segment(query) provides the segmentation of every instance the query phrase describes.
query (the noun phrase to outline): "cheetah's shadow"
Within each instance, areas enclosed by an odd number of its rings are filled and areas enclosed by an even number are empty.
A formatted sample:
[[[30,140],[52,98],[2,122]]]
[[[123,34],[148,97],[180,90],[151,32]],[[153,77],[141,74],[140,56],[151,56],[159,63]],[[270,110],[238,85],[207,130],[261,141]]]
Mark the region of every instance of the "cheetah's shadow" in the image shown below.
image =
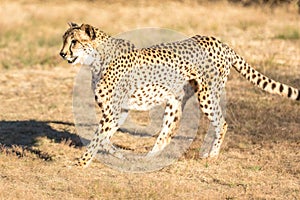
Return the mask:
[[[0,121],[0,142],[2,150],[6,149],[12,149],[17,146],[30,152],[36,154],[46,160],[52,159],[48,156],[44,156],[40,154],[44,154],[35,148],[33,148],[36,144],[39,137],[45,137],[56,143],[60,143],[67,140],[69,144],[73,146],[78,147],[82,146],[82,142],[78,135],[74,134],[68,130],[75,126],[73,123],[57,121],[45,121],[27,120],[24,121]],[[60,128],[53,128],[53,126],[58,127]],[[13,149],[12,151],[18,155]]]

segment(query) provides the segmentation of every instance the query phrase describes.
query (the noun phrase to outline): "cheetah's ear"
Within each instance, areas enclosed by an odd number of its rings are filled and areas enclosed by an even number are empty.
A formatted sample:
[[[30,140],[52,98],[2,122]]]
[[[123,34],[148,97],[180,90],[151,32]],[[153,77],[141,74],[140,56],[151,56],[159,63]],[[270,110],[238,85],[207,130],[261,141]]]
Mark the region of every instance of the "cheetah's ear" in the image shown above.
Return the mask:
[[[96,38],[96,35],[94,27],[93,27],[90,25],[86,24],[82,24],[80,28],[81,30],[85,31],[85,32],[92,40]]]
[[[70,28],[78,27],[80,26],[73,22],[68,22],[68,26],[69,24]]]

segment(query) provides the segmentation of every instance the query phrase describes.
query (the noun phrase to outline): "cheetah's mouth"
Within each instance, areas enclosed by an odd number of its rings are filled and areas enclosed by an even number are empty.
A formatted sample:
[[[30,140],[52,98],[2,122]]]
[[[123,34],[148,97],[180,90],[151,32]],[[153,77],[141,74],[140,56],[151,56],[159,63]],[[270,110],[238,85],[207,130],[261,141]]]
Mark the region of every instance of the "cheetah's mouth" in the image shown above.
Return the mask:
[[[70,64],[75,62],[78,57],[77,55],[76,58],[75,56],[72,60],[68,60],[68,64],[69,62]]]

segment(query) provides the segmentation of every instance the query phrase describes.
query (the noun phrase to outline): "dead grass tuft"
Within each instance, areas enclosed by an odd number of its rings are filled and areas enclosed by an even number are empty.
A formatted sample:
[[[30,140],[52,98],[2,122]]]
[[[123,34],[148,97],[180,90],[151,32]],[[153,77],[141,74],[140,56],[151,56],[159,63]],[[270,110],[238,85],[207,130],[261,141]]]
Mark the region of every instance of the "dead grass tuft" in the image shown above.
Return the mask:
[[[19,158],[28,157],[35,159],[37,158],[41,159],[45,161],[52,161],[52,158],[48,153],[40,151],[40,150],[35,148],[24,146],[17,145],[13,145],[10,147],[0,144],[0,154],[3,154],[7,156],[15,156]]]

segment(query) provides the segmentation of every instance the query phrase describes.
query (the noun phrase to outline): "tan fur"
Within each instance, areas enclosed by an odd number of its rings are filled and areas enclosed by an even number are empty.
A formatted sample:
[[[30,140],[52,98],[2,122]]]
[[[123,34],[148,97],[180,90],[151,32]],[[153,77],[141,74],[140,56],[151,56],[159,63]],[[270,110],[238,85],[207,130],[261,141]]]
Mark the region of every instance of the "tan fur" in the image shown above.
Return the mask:
[[[153,148],[147,156],[154,156],[161,151],[169,142],[178,126],[185,101],[195,92],[198,97],[200,108],[207,116],[215,130],[213,137],[215,138],[207,154],[201,155],[203,157],[213,157],[218,155],[223,140],[227,130],[227,124],[222,114],[220,103],[220,96],[226,82],[232,66],[250,82],[268,92],[287,97],[294,100],[299,100],[300,96],[299,90],[268,78],[254,69],[230,48],[213,37],[201,36],[197,35],[188,39],[176,42],[156,45],[145,49],[135,49],[134,45],[127,41],[111,37],[98,29],[86,24],[79,26],[72,22],[63,37],[63,45],[60,55],[69,62],[86,64],[91,67],[93,79],[92,87],[95,93],[95,98],[102,112],[102,118],[94,137],[88,147],[86,152],[79,161],[79,165],[87,167],[98,150],[105,150],[111,153],[115,153],[115,149],[110,143],[110,139],[122,122],[123,110],[130,109],[146,110],[156,105],[166,102],[165,112],[162,129]],[[186,89],[186,85],[192,85],[193,92]]]

